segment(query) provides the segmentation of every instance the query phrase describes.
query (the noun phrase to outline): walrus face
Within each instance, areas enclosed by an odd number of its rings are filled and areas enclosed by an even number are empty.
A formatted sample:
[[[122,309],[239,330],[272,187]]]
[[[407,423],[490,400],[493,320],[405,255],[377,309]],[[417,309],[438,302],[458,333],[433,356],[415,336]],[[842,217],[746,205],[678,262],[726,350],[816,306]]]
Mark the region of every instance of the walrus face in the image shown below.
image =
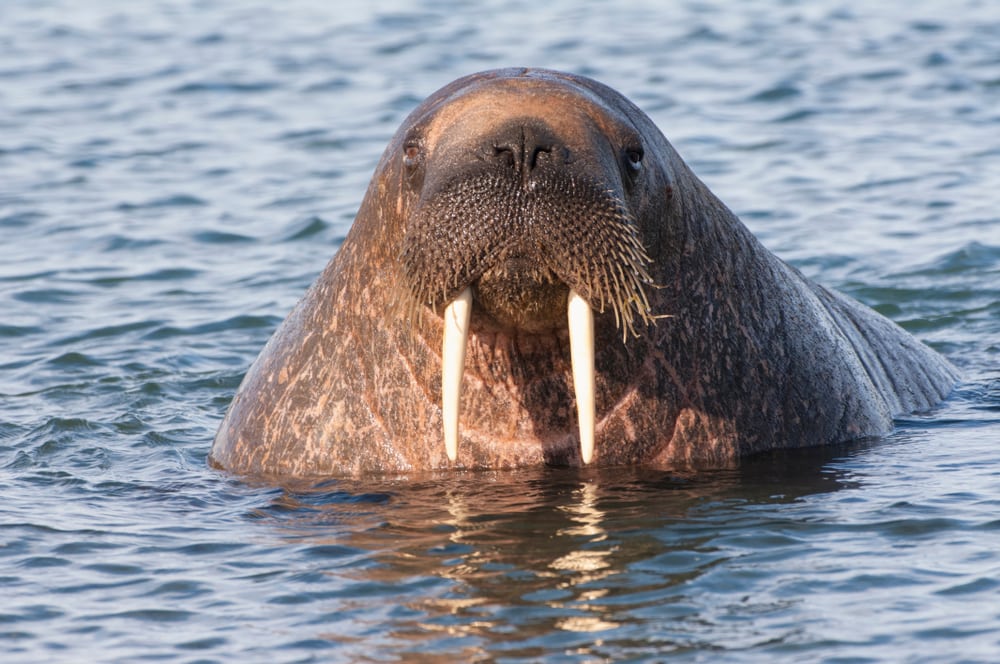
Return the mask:
[[[594,313],[610,309],[623,335],[636,334],[637,324],[653,322],[646,290],[651,286],[650,259],[642,240],[641,209],[649,184],[644,177],[644,148],[638,131],[619,113],[611,113],[596,96],[545,80],[517,78],[470,86],[414,120],[403,137],[400,154],[403,188],[411,202],[400,255],[403,275],[414,306],[431,308],[445,317],[442,390],[446,448],[452,461],[457,454],[458,410],[465,351],[470,326],[506,333],[546,335],[568,327],[583,460],[589,463],[594,449]]]
[[[402,161],[408,188],[418,197],[406,229],[401,257],[406,280],[415,300],[437,310],[469,287],[483,323],[529,332],[542,332],[565,324],[565,316],[557,314],[573,289],[601,312],[610,306],[624,327],[631,329],[636,319],[648,319],[649,307],[644,288],[651,282],[647,269],[649,262],[629,199],[642,173],[643,148],[638,132],[585,96],[569,97],[564,85],[554,94],[543,81],[514,79],[483,88],[474,88],[441,112],[419,120],[404,136]],[[594,134],[607,135],[607,142],[595,145]]]

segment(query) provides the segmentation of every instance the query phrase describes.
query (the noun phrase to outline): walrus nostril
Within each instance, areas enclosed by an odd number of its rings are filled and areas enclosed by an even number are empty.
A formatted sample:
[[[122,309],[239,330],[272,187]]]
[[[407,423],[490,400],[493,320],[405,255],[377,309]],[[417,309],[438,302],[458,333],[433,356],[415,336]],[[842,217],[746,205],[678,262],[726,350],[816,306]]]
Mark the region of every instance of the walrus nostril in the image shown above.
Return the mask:
[[[529,174],[548,159],[554,151],[554,146],[548,144],[544,145],[533,145],[526,143],[518,146],[502,145],[493,145],[492,153],[495,160],[504,167],[511,168],[525,175]]]
[[[542,160],[553,152],[553,147],[548,145],[544,146],[536,146],[532,151],[530,159],[527,164],[527,170],[534,170]]]
[[[522,178],[526,177],[539,167],[551,162],[552,156],[564,151],[555,133],[549,126],[528,120],[516,120],[506,124],[493,134],[491,142],[487,144],[485,154],[490,155],[500,167],[510,168],[521,174]]]
[[[516,167],[518,164],[518,160],[515,154],[515,150],[508,146],[493,146],[493,154],[498,162],[508,167]]]

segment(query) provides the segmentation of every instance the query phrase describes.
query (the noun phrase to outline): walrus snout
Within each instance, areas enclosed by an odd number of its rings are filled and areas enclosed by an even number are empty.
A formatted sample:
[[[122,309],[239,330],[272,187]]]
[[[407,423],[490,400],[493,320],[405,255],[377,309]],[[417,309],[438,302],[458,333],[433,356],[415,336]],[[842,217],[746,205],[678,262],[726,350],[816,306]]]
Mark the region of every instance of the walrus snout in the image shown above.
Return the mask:
[[[414,305],[439,311],[465,289],[475,287],[495,320],[526,330],[547,328],[551,320],[548,305],[566,301],[563,294],[575,290],[599,312],[613,310],[616,325],[626,331],[636,331],[636,323],[653,321],[646,291],[654,284],[648,270],[650,263],[636,220],[620,194],[569,170],[536,167],[532,188],[523,188],[520,170],[480,169],[424,194],[407,227],[399,260]]]

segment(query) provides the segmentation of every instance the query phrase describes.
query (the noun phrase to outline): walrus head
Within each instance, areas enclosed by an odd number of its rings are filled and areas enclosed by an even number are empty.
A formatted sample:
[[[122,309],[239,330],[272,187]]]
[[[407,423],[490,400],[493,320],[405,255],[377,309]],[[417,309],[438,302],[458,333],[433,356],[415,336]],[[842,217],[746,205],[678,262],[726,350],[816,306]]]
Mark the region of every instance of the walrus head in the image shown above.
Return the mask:
[[[451,301],[469,287],[473,300],[498,325],[538,333],[558,325],[563,319],[554,315],[556,302],[565,302],[571,290],[602,310],[609,306],[625,327],[632,330],[634,318],[649,320],[649,304],[643,289],[651,282],[647,269],[649,261],[627,199],[642,164],[643,148],[635,132],[627,132],[618,155],[584,155],[579,145],[572,145],[573,136],[583,131],[586,117],[560,118],[556,129],[551,121],[528,115],[518,117],[517,108],[500,127],[488,126],[470,141],[467,136],[460,145],[443,146],[428,160],[418,130],[411,130],[406,139],[404,163],[411,183],[421,191],[406,231],[401,261],[414,301],[432,308]],[[609,156],[618,162],[608,167]],[[477,118],[473,112],[464,121]]]
[[[409,201],[399,261],[410,315],[430,309],[445,318],[442,357],[442,405],[446,450],[451,461],[456,460],[462,378],[469,328],[490,329],[499,334],[542,335],[568,329],[582,460],[589,464],[594,452],[595,406],[594,313],[610,312],[624,338],[655,321],[647,291],[655,286],[643,237],[651,222],[646,213],[653,185],[669,193],[669,184],[647,174],[642,133],[615,102],[563,74],[534,70],[469,79],[419,109],[403,124],[397,154],[402,196]]]

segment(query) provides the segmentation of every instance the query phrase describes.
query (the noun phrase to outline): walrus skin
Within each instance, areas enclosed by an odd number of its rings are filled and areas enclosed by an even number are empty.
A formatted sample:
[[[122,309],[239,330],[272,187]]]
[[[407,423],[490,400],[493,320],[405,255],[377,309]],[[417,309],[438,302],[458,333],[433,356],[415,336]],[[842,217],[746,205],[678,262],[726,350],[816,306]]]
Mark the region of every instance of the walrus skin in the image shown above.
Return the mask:
[[[571,292],[594,310],[594,464],[646,464],[668,468],[721,467],[758,451],[844,441],[889,433],[893,415],[929,408],[943,398],[957,380],[950,363],[881,315],[837,292],[815,284],[770,253],[688,168],[650,119],[623,96],[594,80],[548,70],[510,69],[479,73],[457,80],[435,93],[411,113],[385,150],[354,223],[340,250],[270,340],[246,375],[213,442],[211,463],[238,474],[313,477],[455,468],[496,469],[545,464],[582,465],[581,441],[566,311]],[[443,442],[441,350],[445,307],[464,292],[472,307],[459,408],[457,459],[450,461]]]

